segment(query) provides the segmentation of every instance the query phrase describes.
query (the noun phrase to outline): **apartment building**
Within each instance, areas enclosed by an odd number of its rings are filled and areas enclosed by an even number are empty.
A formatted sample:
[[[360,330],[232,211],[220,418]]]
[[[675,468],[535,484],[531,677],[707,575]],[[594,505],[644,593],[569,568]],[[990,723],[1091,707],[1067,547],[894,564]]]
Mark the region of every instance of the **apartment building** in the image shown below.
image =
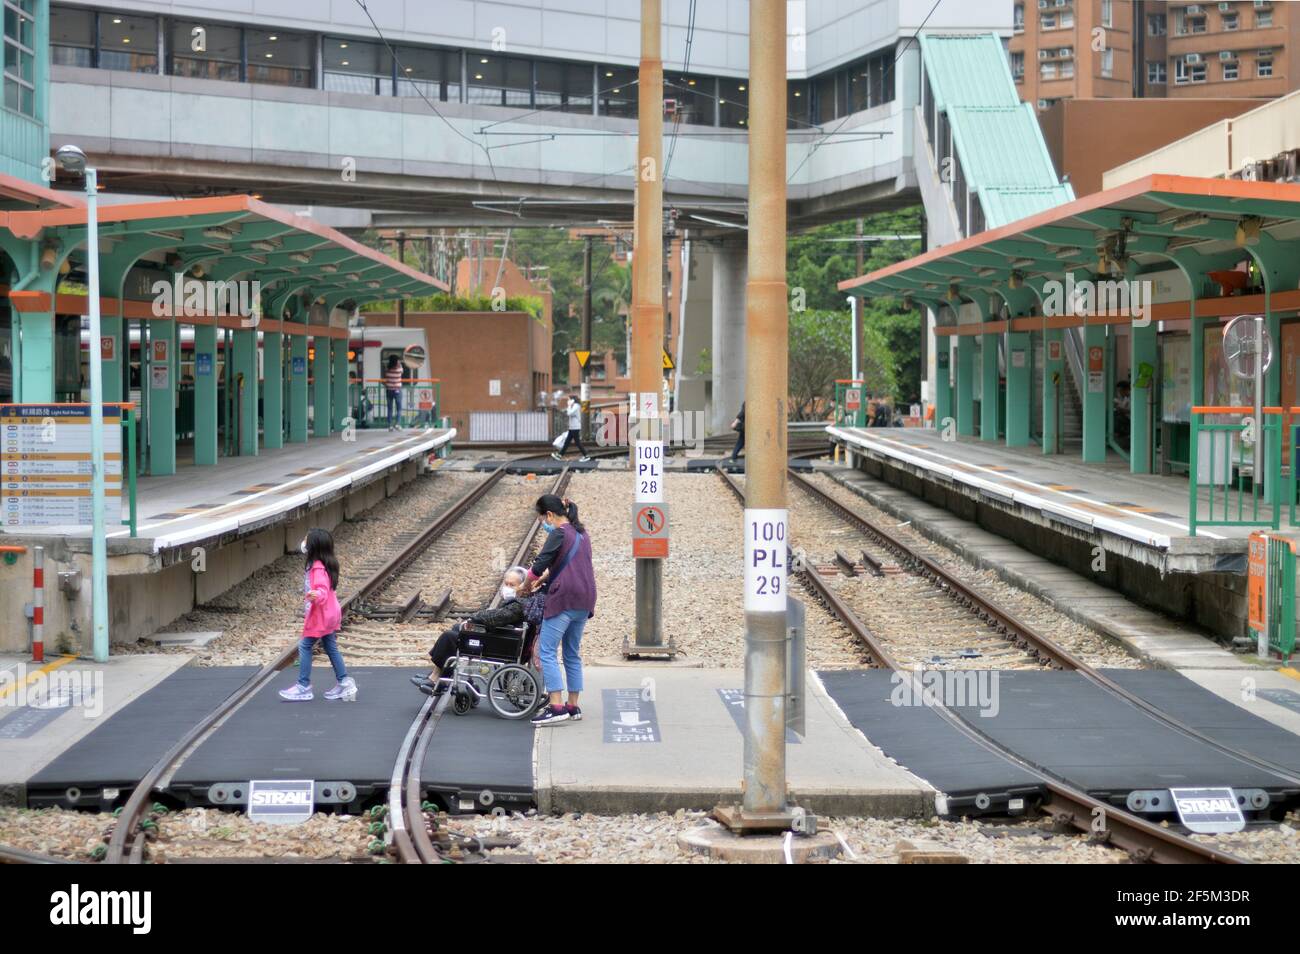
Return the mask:
[[[1064,99],[1109,98],[1245,98],[1276,97],[1297,88],[1287,64],[1288,50],[1294,47],[1299,20],[1293,4],[1274,0],[1240,0],[1199,4],[1150,0],[1015,0],[1013,7],[1013,35],[1007,51],[1022,99],[1044,110]]]

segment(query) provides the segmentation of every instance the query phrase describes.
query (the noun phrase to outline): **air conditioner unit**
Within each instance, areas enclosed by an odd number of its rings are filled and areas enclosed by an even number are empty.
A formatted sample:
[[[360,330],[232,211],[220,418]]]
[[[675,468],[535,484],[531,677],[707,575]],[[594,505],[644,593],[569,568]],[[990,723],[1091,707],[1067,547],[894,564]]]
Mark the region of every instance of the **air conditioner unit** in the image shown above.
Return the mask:
[[[1236,54],[1231,51],[1221,51],[1219,54],[1219,60],[1224,62],[1237,60]]]
[[[1218,7],[1219,11],[1225,13],[1232,11],[1232,4],[1229,2],[1219,2]]]
[[[1202,56],[1198,53],[1188,53],[1185,57],[1185,62],[1190,65],[1199,65],[1202,61]]]
[[[1046,50],[1038,50],[1038,59],[1043,60],[1048,59],[1051,55],[1050,51]]]
[[[1038,0],[1038,9],[1046,9],[1049,5],[1049,0]]]
[[[1202,13],[1202,7],[1198,4],[1189,4],[1186,9],[1187,15],[1194,16],[1198,15]]]
[[[1072,48],[1061,48],[1058,52],[1059,56],[1064,59],[1068,59],[1072,58]]]
[[[1055,7],[1063,7],[1067,5],[1067,0],[1055,0]]]

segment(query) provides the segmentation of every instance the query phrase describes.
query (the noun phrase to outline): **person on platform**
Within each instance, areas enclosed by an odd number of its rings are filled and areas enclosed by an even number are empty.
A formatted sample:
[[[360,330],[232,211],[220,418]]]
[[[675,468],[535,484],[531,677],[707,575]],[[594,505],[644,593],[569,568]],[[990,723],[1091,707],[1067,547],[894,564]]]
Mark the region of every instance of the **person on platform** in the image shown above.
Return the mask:
[[[384,381],[387,399],[387,411],[388,429],[391,431],[399,429],[400,421],[403,375],[401,361],[398,355],[394,354],[389,356],[384,376]]]
[[[1116,383],[1116,391],[1114,401],[1114,419],[1113,426],[1115,439],[1123,443],[1129,439],[1131,420],[1131,391],[1129,381],[1122,380]]]
[[[732,429],[737,432],[737,439],[729,460],[734,461],[738,460],[739,455],[744,448],[745,440],[745,403],[743,402],[736,417],[731,424]]]
[[[517,566],[507,570],[500,586],[501,603],[496,607],[479,610],[468,617],[469,621],[488,627],[506,627],[517,626],[524,622],[532,599],[519,593],[527,578],[527,569]],[[457,654],[461,624],[457,623],[440,635],[429,652],[433,667],[428,676],[414,676],[410,679],[422,692],[436,697],[442,693],[444,687],[439,685],[439,681],[450,659]]]
[[[581,462],[591,460],[581,442],[582,408],[576,392],[569,396],[566,412],[567,418],[567,434],[561,449],[552,453],[552,457],[557,460],[561,460],[571,444],[576,444],[579,452]]]
[[[535,509],[549,535],[527,575],[526,589],[530,592],[539,591],[544,595],[539,638],[539,654],[550,705],[542,707],[531,721],[537,727],[583,718],[578,703],[583,684],[583,670],[580,655],[581,639],[587,620],[593,616],[597,597],[590,540],[579,518],[576,503],[547,493],[536,501]],[[567,701],[562,699],[567,689]]]
[[[299,676],[296,684],[279,692],[280,697],[287,701],[311,701],[313,697],[311,682],[312,657],[317,645],[321,647],[330,661],[338,683],[324,694],[327,700],[355,701],[357,690],[356,682],[349,676],[337,643],[337,634],[343,617],[336,593],[340,570],[331,533],[323,529],[316,528],[309,531],[299,548],[305,560],[304,587],[304,627],[298,647],[299,663]]]

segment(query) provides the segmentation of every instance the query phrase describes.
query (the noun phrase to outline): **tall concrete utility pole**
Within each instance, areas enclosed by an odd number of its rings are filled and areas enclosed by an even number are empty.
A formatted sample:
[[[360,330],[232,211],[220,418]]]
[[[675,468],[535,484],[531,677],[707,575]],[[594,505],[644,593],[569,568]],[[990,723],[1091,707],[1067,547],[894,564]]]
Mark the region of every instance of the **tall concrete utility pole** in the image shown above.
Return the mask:
[[[661,441],[663,306],[663,200],[663,68],[661,56],[661,0],[641,0],[641,50],[638,97],[638,148],[633,279],[631,375],[637,422],[631,450],[631,466],[635,483],[637,475],[637,441]],[[662,559],[639,557],[635,560],[636,602],[635,648],[633,652],[665,650],[662,635]],[[640,493],[633,499],[642,502]],[[662,485],[658,489],[662,503]]]
[[[750,7],[750,92],[748,170],[748,271],[746,287],[746,493],[744,525],[745,583],[745,677],[744,790],[741,816],[727,819],[733,829],[755,830],[789,828],[791,815],[786,799],[786,681],[788,512],[787,508],[788,294],[786,279],[786,18],[786,0],[752,0]]]
[[[584,238],[584,290],[581,332],[581,349],[587,353],[587,360],[581,367],[582,436],[584,441],[591,441],[590,418],[590,396],[589,373],[592,344],[592,249],[593,237],[587,234]]]

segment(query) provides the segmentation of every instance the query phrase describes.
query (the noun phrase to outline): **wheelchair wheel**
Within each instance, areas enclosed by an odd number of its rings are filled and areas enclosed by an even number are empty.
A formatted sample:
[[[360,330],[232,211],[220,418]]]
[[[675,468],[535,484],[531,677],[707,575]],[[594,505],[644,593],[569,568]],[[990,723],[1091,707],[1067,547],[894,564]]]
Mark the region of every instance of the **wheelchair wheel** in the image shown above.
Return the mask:
[[[491,678],[488,688],[488,699],[494,711],[501,717],[512,720],[526,718],[534,712],[542,695],[541,688],[533,672],[526,667],[511,664],[501,667]]]
[[[456,715],[466,715],[471,709],[473,704],[469,693],[465,692],[456,692],[453,698],[453,710]]]

